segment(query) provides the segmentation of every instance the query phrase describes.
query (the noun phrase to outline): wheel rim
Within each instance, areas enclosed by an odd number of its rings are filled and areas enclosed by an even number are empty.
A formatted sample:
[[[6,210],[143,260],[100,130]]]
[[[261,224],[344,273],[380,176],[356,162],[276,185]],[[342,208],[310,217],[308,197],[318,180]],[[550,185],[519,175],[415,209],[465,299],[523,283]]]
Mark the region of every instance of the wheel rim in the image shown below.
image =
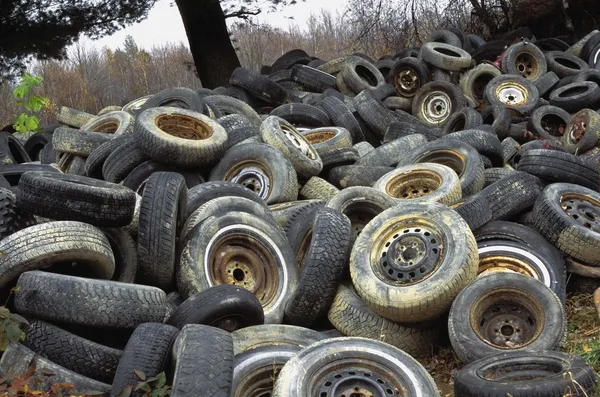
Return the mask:
[[[281,124],[280,127],[283,134],[292,144],[295,147],[303,154],[311,159],[316,159],[316,153],[309,142],[292,127],[290,127],[284,124]]]
[[[571,125],[568,132],[568,139],[570,144],[574,145],[579,143],[583,138],[587,130],[587,124],[585,118],[580,116],[574,116]]]
[[[428,278],[435,273],[441,264],[444,256],[443,248],[444,244],[443,239],[436,226],[422,219],[414,218],[390,224],[381,230],[376,237],[371,250],[371,267],[376,276],[385,283],[400,286],[404,286],[418,283]]]
[[[119,127],[119,122],[115,121],[110,120],[112,121],[107,121],[98,125],[90,130],[93,132],[111,133],[111,134],[116,132],[117,131]]]
[[[155,124],[160,130],[169,135],[179,138],[189,140],[202,140],[210,138],[212,136],[213,132],[209,125],[199,119],[185,115],[179,114],[164,114],[159,116],[155,120]]]
[[[234,373],[240,371],[244,374],[235,388],[232,392],[232,397],[271,397],[275,381],[285,363],[297,353],[296,349],[288,349],[284,348],[274,354],[267,351],[260,352],[256,350],[256,361],[262,363],[252,370],[248,372],[247,368],[252,365],[250,361],[255,360],[242,360],[234,369]]]
[[[367,397],[406,396],[405,392],[408,388],[401,379],[384,366],[364,359],[357,358],[337,360],[327,363],[317,370],[308,380],[308,395],[322,397]]]
[[[527,89],[522,85],[518,83],[514,82],[506,82],[499,85],[496,90],[496,97],[505,105],[514,106],[518,106],[526,104],[528,100],[529,96]]]
[[[487,344],[495,348],[504,349],[522,348],[534,342],[542,332],[544,324],[544,311],[540,304],[530,293],[520,289],[508,287],[503,287],[490,290],[478,299],[472,306],[470,312],[471,326],[478,337]]]
[[[540,281],[550,288],[552,287],[551,282],[550,275],[544,263],[536,256],[524,249],[512,246],[494,245],[495,246],[482,247],[478,249],[479,259],[478,276],[481,277],[489,274],[501,272],[522,274]]]
[[[518,55],[515,60],[515,66],[517,71],[524,77],[530,80],[535,79],[539,74],[539,63],[535,57],[531,54],[526,52]]]
[[[445,92],[436,91],[428,95],[421,104],[421,113],[428,123],[437,124],[441,123],[449,117],[452,110],[452,102],[449,96]]]
[[[417,73],[413,69],[407,68],[401,70],[398,75],[395,81],[395,86],[404,96],[411,97],[415,95],[417,91],[420,86],[420,79]]]
[[[274,248],[274,243],[263,233],[257,229],[246,225],[233,225],[222,229],[212,238],[206,250],[205,269],[213,285],[227,284],[239,286],[252,292],[259,300],[263,307],[268,306],[276,297],[280,282],[279,268],[285,268],[280,253]]]
[[[600,203],[592,198],[577,194],[569,194],[563,196],[561,199],[561,206],[566,214],[574,220],[580,225],[597,233],[600,233]]]
[[[427,170],[416,170],[392,177],[386,185],[386,193],[392,197],[400,199],[413,199],[418,198],[432,194],[434,192],[442,186],[443,180],[441,176],[435,172]]]
[[[271,189],[271,182],[273,178],[267,166],[257,161],[242,161],[228,171],[223,179],[240,184],[257,194],[261,198],[265,200],[269,197]]]
[[[483,74],[477,77],[473,83],[472,90],[472,94],[475,100],[482,103],[485,99],[485,89],[488,84],[495,76],[491,74]]]
[[[304,136],[305,139],[311,144],[317,144],[325,142],[333,138],[337,135],[336,132],[332,131],[315,131],[317,132],[312,132],[305,135]]]
[[[352,241],[355,241],[367,224],[376,216],[383,211],[383,209],[366,202],[354,202],[340,209],[349,219],[351,223],[351,229]]]

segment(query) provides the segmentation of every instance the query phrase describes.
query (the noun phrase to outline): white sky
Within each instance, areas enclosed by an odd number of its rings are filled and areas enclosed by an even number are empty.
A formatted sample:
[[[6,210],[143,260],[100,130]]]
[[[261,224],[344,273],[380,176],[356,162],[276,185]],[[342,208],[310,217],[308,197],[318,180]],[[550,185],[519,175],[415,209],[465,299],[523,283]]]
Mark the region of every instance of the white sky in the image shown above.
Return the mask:
[[[174,0],[159,0],[150,12],[146,20],[121,30],[114,34],[95,41],[86,38],[82,40],[85,44],[101,48],[105,46],[115,49],[123,45],[126,35],[132,35],[139,47],[150,49],[156,45],[167,43],[177,43],[182,42],[187,46],[187,39],[180,15],[176,6],[171,6]],[[343,10],[347,0],[307,0],[295,5],[283,8],[278,12],[260,14],[257,18],[258,20],[280,28],[287,29],[290,24],[296,24],[303,29],[311,13],[319,13],[321,9],[334,10]],[[294,20],[287,19],[293,15]]]

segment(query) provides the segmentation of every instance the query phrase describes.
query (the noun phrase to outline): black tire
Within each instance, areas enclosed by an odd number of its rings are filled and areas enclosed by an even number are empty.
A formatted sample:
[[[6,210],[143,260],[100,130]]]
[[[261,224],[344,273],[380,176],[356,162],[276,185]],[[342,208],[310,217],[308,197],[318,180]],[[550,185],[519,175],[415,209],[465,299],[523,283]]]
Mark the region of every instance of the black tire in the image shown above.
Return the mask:
[[[364,141],[364,134],[359,124],[346,105],[342,100],[332,96],[325,96],[315,105],[325,111],[335,126],[346,128],[351,133],[353,142],[356,143]]]
[[[504,164],[501,141],[493,134],[475,129],[470,130],[465,130],[451,133],[441,138],[444,140],[458,140],[468,144],[477,150],[479,154],[488,158],[491,160],[492,166],[498,167],[502,167]]]
[[[184,177],[188,189],[196,186],[205,182],[203,177],[198,173],[191,171],[187,172],[181,171],[179,172],[174,168],[157,162],[153,160],[149,160],[142,163],[132,170],[123,181],[122,185],[127,187],[139,194],[143,194],[146,182],[151,175],[156,172],[173,172],[178,173]]]
[[[98,226],[120,227],[128,225],[132,220],[135,208],[135,194],[130,189],[111,183],[97,180],[87,177],[48,172],[26,172],[19,182],[19,190],[17,196],[17,206],[33,214],[54,220],[71,220],[85,222]]]
[[[229,115],[240,115],[246,117],[251,125],[258,128],[262,121],[256,111],[244,101],[238,99],[232,96],[224,95],[216,95],[212,94],[204,98],[204,100],[223,114],[224,115],[217,120],[218,121]]]
[[[356,186],[362,186],[371,187],[384,175],[394,170],[394,167],[376,166],[346,165],[338,166],[332,169],[329,174],[329,181],[340,189]]]
[[[53,149],[51,141],[50,143],[46,144],[43,148],[39,154],[39,160],[41,164],[48,164],[57,163],[58,161],[58,153]]]
[[[485,395],[491,397],[503,397],[507,395],[515,397],[526,397],[537,394],[541,396],[562,396],[566,391],[584,395],[591,395],[597,380],[592,368],[581,357],[564,353],[551,351],[538,351],[534,352],[511,352],[501,353],[480,359],[466,366],[455,375],[454,392],[456,396],[467,397],[477,397]],[[527,379],[523,379],[523,368],[535,368],[541,374]],[[502,379],[495,374],[502,374]]]
[[[121,357],[122,351],[101,345],[78,336],[49,323],[39,320],[32,320],[24,330],[25,336],[23,343],[28,348],[51,361],[79,374],[105,383],[112,384],[115,373]]]
[[[371,90],[371,94],[377,99],[383,102],[386,99],[396,95],[396,91],[393,85],[389,84],[385,84],[381,86],[380,86],[373,90]]]
[[[102,280],[95,280],[36,271],[24,272],[20,277],[17,284],[20,288],[15,294],[15,308],[18,313],[44,320],[100,328],[132,329],[145,322],[156,322],[163,321],[165,314],[165,293],[157,288]]]
[[[576,259],[592,266],[600,266],[599,248],[600,244],[600,236],[596,225],[599,218],[600,196],[596,191],[574,184],[562,183],[555,183],[546,187],[534,205],[533,214],[533,222],[535,227],[540,233],[560,250]]]
[[[369,90],[364,90],[357,95],[354,99],[354,105],[359,115],[377,136],[380,140],[385,135],[388,125],[394,121],[394,118],[391,113],[380,100],[376,99]]]
[[[600,176],[597,165],[591,162],[571,154],[552,150],[540,149],[526,151],[521,157],[518,164],[518,170],[523,171],[536,176],[551,183],[561,182],[570,183],[574,183],[595,190],[600,189]]]
[[[337,89],[335,76],[329,74],[309,66],[303,65],[294,65],[291,71],[291,80],[292,80],[314,92],[322,93],[328,89]]]
[[[556,89],[551,92],[550,97],[550,104],[561,108],[569,112],[575,112],[587,107],[594,107],[600,99],[600,87],[595,82],[585,81],[584,82],[572,83]]]
[[[505,164],[509,163],[513,164],[511,160],[517,155],[521,149],[521,145],[517,141],[510,137],[506,137],[501,143],[503,161]],[[486,182],[486,187],[488,184]]]
[[[229,82],[232,86],[236,86],[244,89],[253,96],[271,104],[280,104],[285,103],[288,97],[286,89],[279,84],[269,79],[269,78],[249,69],[239,67],[234,70],[231,76]]]
[[[227,133],[223,127],[215,121],[199,113],[183,109],[168,107],[161,107],[146,110],[137,116],[134,136],[139,147],[147,156],[157,161],[178,167],[189,168],[208,166],[216,163],[226,150]]]
[[[110,244],[114,257],[115,265],[114,272],[111,280],[128,283],[133,283],[137,272],[138,262],[137,245],[130,233],[123,228],[104,228],[102,231],[108,240]]]
[[[427,139],[423,135],[417,134],[411,135],[396,139],[384,144],[357,160],[355,164],[363,166],[372,166],[385,167],[394,166],[401,163],[415,151],[427,143]]]
[[[16,205],[16,196],[12,191],[6,188],[0,187],[0,241],[16,232],[36,224],[34,217],[30,214],[24,211]]]
[[[346,95],[355,95],[367,89],[371,90],[385,84],[385,78],[373,63],[358,56],[351,56],[346,58],[342,67],[339,73],[336,77],[336,83],[339,90]]]
[[[188,219],[194,211],[209,201],[213,199],[225,196],[232,196],[245,198],[266,207],[265,202],[256,194],[248,189],[237,183],[225,181],[211,181],[196,186],[188,191],[187,202],[184,219]]]
[[[501,61],[502,69],[503,73],[507,74],[520,75],[531,81],[536,81],[547,73],[547,63],[543,52],[534,44],[524,41],[512,45],[503,53]]]
[[[471,230],[475,230],[481,227],[490,221],[493,216],[490,206],[486,198],[481,194],[476,194],[450,205],[450,208],[454,209],[466,222]]]
[[[517,215],[531,208],[543,189],[543,185],[540,179],[532,175],[522,172],[511,172],[511,173],[488,186],[480,192],[487,199],[493,214],[493,220],[505,220],[512,216]]]
[[[46,145],[52,142],[52,134],[43,132],[41,133],[37,133],[32,136],[25,142],[24,147],[31,160],[35,161],[42,160],[41,153]]]
[[[230,332],[246,327],[264,324],[264,313],[260,301],[250,291],[236,286],[226,285],[217,285],[190,297],[181,303],[168,318],[167,323],[181,329],[188,324],[203,324],[223,329]]]
[[[411,135],[419,134],[425,137],[429,141],[435,140],[441,137],[441,130],[424,126],[419,123],[413,123],[401,121],[402,122],[394,122],[389,125],[383,140],[384,144],[403,137]]]
[[[85,176],[85,163],[86,159],[81,156],[69,154],[65,154],[63,158],[63,162],[59,161],[59,168],[67,174],[79,176]]]
[[[256,143],[237,146],[230,149],[212,171],[209,180],[214,181],[233,181],[249,188],[268,204],[272,204],[296,200],[299,192],[296,171],[288,159],[278,150],[269,145]],[[251,173],[245,172],[245,168],[240,169],[240,164],[244,162],[254,164],[255,169],[262,171]],[[252,181],[261,180],[266,177],[269,182],[269,185],[260,184]]]
[[[4,131],[0,133],[0,164],[18,164],[31,162],[31,159],[28,154],[26,149],[21,142],[21,141],[16,138],[9,132]]]
[[[125,145],[123,144],[113,150],[108,156],[104,162],[102,168],[103,179],[108,182],[117,183],[121,182],[137,167],[150,159],[136,144]]]
[[[466,100],[464,95],[460,89],[454,84],[443,82],[430,82],[422,87],[417,93],[413,100],[412,109],[412,114],[427,126],[434,127],[443,127],[451,115],[463,108],[466,104]],[[447,99],[449,103],[437,103],[436,95],[444,95]]]
[[[0,175],[5,179],[2,179],[2,187],[9,188],[14,192],[17,193],[18,191],[17,187],[23,175],[28,172],[49,172],[59,174],[62,172],[53,166],[44,164],[5,164],[0,167]],[[4,183],[5,180],[8,183]]]
[[[334,338],[313,344],[299,352],[289,360],[278,375],[273,392],[273,397],[297,397],[310,395],[310,390],[326,390],[327,395],[334,395],[332,388],[336,383],[325,383],[325,388],[319,389],[315,373],[328,367],[332,369],[334,358],[326,356],[328,351],[335,351],[340,361],[331,375],[332,380],[344,382],[350,379],[356,383],[356,375],[348,374],[356,369],[358,364],[358,371],[367,379],[372,377],[380,380],[379,385],[371,381],[362,381],[367,393],[374,395],[380,390],[404,390],[412,395],[436,396],[438,392],[435,383],[427,371],[414,359],[404,352],[385,343],[368,339],[358,338]],[[379,368],[385,368],[385,375],[377,374]],[[334,378],[336,371],[338,376]]]
[[[468,107],[464,107],[463,109],[451,115],[448,119],[442,131],[443,135],[446,135],[454,132],[472,129],[475,129],[483,124],[483,120],[481,114],[476,110],[472,108]]]
[[[287,104],[281,105],[273,110],[270,114],[272,116],[277,116],[285,120],[294,125],[306,127],[311,127],[315,128],[328,126],[331,122],[329,118],[325,112],[317,107],[301,103],[294,104]]]
[[[460,80],[460,86],[466,97],[471,99],[476,103],[480,105],[484,104],[485,100],[485,88],[490,81],[494,78],[501,75],[502,73],[498,68],[489,64],[485,63],[479,65],[463,74]]]
[[[491,125],[493,132],[495,132],[499,139],[503,140],[507,137],[511,126],[511,118],[510,114],[508,110],[505,106],[501,105],[494,105],[484,108],[481,112],[482,116],[484,125]]]
[[[472,59],[470,54],[462,49],[462,45],[457,46],[444,43],[433,42],[423,43],[420,49],[419,58],[425,62],[439,69],[450,71],[459,71],[467,69],[472,66]]]
[[[92,132],[66,127],[58,127],[52,136],[52,143],[54,150],[58,152],[74,154],[87,157],[93,151],[101,145],[111,140],[114,136],[104,133]]]
[[[141,107],[138,113],[138,115],[148,109],[158,107],[177,107],[181,109],[185,109],[204,114],[208,114],[208,110],[204,102],[198,93],[190,88],[169,88],[159,92],[149,97]]]
[[[145,392],[135,390],[138,384],[141,380],[136,373],[136,371],[141,371],[147,379],[156,376],[160,373],[169,369],[169,364],[171,360],[171,352],[173,344],[179,332],[177,328],[169,325],[156,323],[146,323],[138,326],[131,336],[125,348],[117,369],[112,385],[111,396],[118,396],[122,394],[127,387],[131,387],[132,391],[131,396],[143,396]]]
[[[578,57],[565,52],[557,51],[550,51],[545,53],[549,71],[556,73],[560,78],[577,75],[580,72],[589,68],[588,63]]]
[[[309,327],[325,316],[335,296],[336,291],[346,267],[350,247],[351,233],[351,225],[349,219],[339,211],[328,208],[321,208],[316,211],[314,217],[307,217],[312,235],[304,234],[300,245],[296,251],[296,257],[300,270],[298,285],[286,307],[285,311],[287,319],[293,324]]]
[[[514,351],[536,351],[557,349],[563,342],[566,335],[566,319],[564,309],[559,299],[548,287],[536,280],[520,274],[500,273],[485,276],[473,282],[456,297],[450,310],[448,325],[451,344],[458,358],[465,364],[484,357],[510,349]]]
[[[294,49],[285,53],[275,60],[271,66],[271,73],[276,71],[290,69],[296,65],[305,65],[309,63],[312,59],[304,50],[298,49]]]
[[[559,81],[561,79],[553,72],[548,72],[537,80],[535,83],[537,89],[540,97],[548,98],[546,94],[549,94]]]
[[[429,82],[431,78],[431,72],[424,62],[417,58],[411,58],[409,57],[398,60],[392,67],[386,78],[386,82],[393,84],[394,87],[398,96],[409,98],[413,97],[421,87]]]
[[[172,290],[175,272],[176,252],[176,239],[184,222],[185,207],[187,202],[187,191],[184,178],[179,174],[167,172],[158,172],[150,175],[143,194],[139,218],[138,243],[138,281],[141,283],[156,286],[168,292]]]
[[[483,163],[479,154],[473,147],[466,143],[451,139],[446,139],[427,143],[415,149],[404,157],[399,163],[398,166],[421,163],[430,162],[446,165],[453,169],[459,176],[461,183],[463,196],[469,196],[479,192],[484,187],[484,168]]]
[[[102,170],[105,162],[112,152],[123,146],[135,146],[133,135],[121,135],[100,146],[89,155],[85,163],[85,172],[87,176],[97,179],[102,179]]]
[[[585,153],[595,148],[600,137],[600,115],[596,112],[590,109],[583,109],[574,115],[567,126],[562,137],[561,142],[565,148],[569,153],[576,154]]]
[[[539,93],[536,87],[532,82],[521,76],[513,75],[501,75],[491,80],[485,88],[485,96],[490,105],[500,105],[525,115],[531,113],[537,106],[539,99]]]
[[[269,208],[278,225],[282,228],[288,223],[292,217],[297,217],[297,214],[303,212],[303,207],[310,207],[315,206],[322,207],[327,203],[323,200],[300,200],[280,204],[270,205]]]
[[[535,137],[549,139],[552,137],[558,137],[562,136],[571,120],[571,115],[563,109],[555,106],[548,105],[546,106],[541,106],[534,110],[529,119],[527,125],[527,130],[534,134]]]

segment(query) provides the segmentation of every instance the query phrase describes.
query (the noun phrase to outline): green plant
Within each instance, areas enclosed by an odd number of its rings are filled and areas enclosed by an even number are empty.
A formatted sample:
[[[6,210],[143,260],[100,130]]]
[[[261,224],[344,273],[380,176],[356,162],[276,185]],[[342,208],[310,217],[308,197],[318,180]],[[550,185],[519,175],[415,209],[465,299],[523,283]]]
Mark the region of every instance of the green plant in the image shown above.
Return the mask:
[[[10,311],[5,305],[0,307],[0,351],[5,351],[10,342],[17,342],[25,339],[25,335],[21,328],[24,325],[28,325],[27,320],[18,314],[12,313]],[[11,294],[19,290],[19,287],[15,287],[11,290]]]
[[[135,374],[141,380],[135,388],[132,386],[127,386],[119,395],[119,397],[129,397],[133,391],[142,391],[144,397],[160,397],[171,396],[172,391],[170,386],[166,384],[166,376],[164,372],[162,372],[156,376],[148,378],[142,370],[134,370]]]
[[[43,108],[49,104],[49,99],[39,96],[33,94],[33,90],[42,84],[43,78],[40,76],[35,76],[27,73],[21,77],[18,85],[13,91],[13,96],[15,99],[17,104],[25,108],[26,112],[21,113],[17,118],[13,126],[17,132],[23,133],[31,131],[39,131],[39,120],[35,115],[35,113],[39,113]]]

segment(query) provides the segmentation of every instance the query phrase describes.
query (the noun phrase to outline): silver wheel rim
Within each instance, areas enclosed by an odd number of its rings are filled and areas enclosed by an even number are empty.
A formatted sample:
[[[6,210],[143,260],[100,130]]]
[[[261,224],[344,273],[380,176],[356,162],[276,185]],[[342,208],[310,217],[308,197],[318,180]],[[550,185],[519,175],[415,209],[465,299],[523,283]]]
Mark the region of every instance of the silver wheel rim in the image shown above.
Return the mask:
[[[452,106],[452,102],[450,98],[446,93],[440,92],[434,92],[425,98],[421,105],[421,112],[427,122],[435,124],[441,123],[450,116]]]
[[[262,199],[266,199],[270,190],[270,181],[268,176],[261,170],[257,168],[251,167],[242,169],[239,173],[232,178],[232,182],[240,184],[259,195]]]

